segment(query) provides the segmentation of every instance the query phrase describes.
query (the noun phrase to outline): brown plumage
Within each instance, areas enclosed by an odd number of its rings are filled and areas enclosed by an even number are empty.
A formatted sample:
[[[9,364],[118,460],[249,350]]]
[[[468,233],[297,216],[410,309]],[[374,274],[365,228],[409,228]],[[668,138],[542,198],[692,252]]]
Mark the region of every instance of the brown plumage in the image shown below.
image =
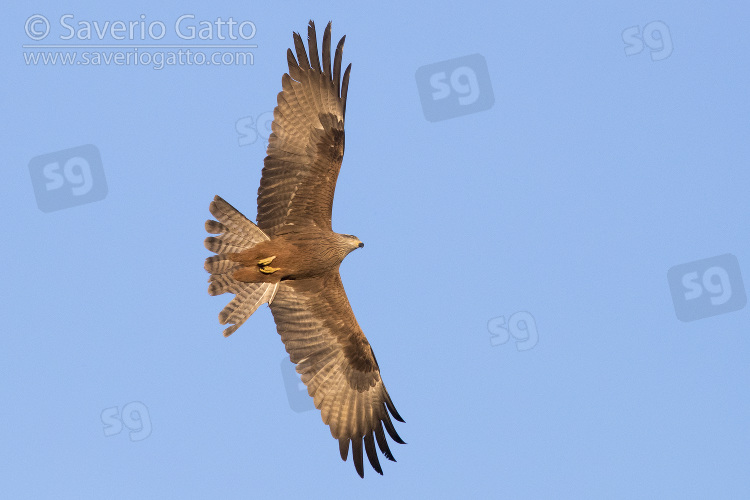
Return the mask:
[[[219,313],[220,324],[230,324],[224,331],[225,336],[232,334],[264,303],[269,304],[282,341],[331,433],[338,440],[342,459],[346,461],[350,443],[355,467],[359,475],[363,477],[363,446],[371,466],[382,475],[375,442],[387,459],[394,461],[384,433],[402,445],[389,415],[403,422],[385,389],[374,354],[351,309],[339,273],[339,265],[347,254],[364,245],[356,237],[332,232],[331,217],[334,191],[344,152],[344,123],[350,64],[341,78],[341,62],[345,36],[338,42],[331,69],[331,22],[325,29],[322,46],[322,61],[319,57],[314,23],[310,21],[308,28],[309,59],[300,35],[294,32],[295,55],[290,49],[287,53],[289,73],[282,76],[282,91],[278,95],[258,196],[257,226],[217,195],[209,207],[216,220],[206,221],[206,231],[216,235],[205,239],[206,248],[218,254],[206,259],[205,268],[210,274],[209,294],[234,293],[236,297]]]

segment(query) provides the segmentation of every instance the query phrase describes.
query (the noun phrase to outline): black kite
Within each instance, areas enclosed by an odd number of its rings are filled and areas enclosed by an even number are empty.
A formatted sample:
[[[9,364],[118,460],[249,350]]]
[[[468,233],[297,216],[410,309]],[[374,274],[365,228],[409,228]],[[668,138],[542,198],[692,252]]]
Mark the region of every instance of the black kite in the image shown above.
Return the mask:
[[[278,95],[258,196],[257,226],[217,195],[209,209],[217,220],[206,221],[206,231],[217,235],[205,239],[205,247],[218,255],[206,258],[205,269],[210,273],[208,294],[234,293],[235,297],[219,314],[220,324],[231,324],[223,333],[229,337],[261,305],[268,302],[281,338],[290,357],[334,438],[338,439],[341,457],[346,461],[350,442],[356,471],[363,477],[363,445],[370,463],[377,472],[382,474],[375,446],[375,441],[386,458],[395,461],[389,449],[384,430],[398,443],[403,443],[392,423],[389,414],[403,423],[386,390],[372,349],[356,320],[345,293],[339,273],[339,265],[348,253],[364,245],[357,237],[333,232],[331,222],[334,191],[344,152],[344,124],[350,64],[340,79],[344,37],[338,42],[331,71],[331,22],[325,29],[322,46],[322,65],[319,57],[314,23],[310,21],[308,28],[309,60],[300,34],[293,34],[297,59],[290,48],[287,53],[289,73],[282,76],[282,91]]]

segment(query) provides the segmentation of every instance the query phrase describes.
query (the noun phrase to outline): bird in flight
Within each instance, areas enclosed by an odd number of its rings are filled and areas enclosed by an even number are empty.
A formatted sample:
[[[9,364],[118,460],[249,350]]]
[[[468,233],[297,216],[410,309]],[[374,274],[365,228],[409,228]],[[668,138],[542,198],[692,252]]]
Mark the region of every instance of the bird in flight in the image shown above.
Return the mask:
[[[204,268],[210,273],[209,295],[232,293],[236,296],[219,314],[220,323],[227,326],[223,336],[231,336],[263,303],[268,303],[283,343],[332,436],[338,440],[341,458],[346,462],[351,442],[353,463],[360,477],[364,477],[363,448],[373,469],[382,475],[375,442],[388,460],[395,461],[387,442],[384,430],[398,443],[404,444],[394,427],[390,416],[403,423],[383,383],[374,353],[355,317],[345,293],[339,272],[339,265],[349,253],[365,245],[356,237],[333,232],[331,220],[334,192],[344,153],[344,125],[350,64],[340,78],[344,37],[338,42],[331,69],[331,22],[325,28],[320,59],[314,22],[310,21],[308,27],[309,58],[299,33],[293,34],[296,57],[290,48],[287,52],[289,72],[282,77],[282,90],[278,95],[258,196],[257,226],[218,195],[210,204],[210,212],[218,220],[208,220],[204,228],[213,235],[205,239],[205,248],[217,254],[206,259]]]

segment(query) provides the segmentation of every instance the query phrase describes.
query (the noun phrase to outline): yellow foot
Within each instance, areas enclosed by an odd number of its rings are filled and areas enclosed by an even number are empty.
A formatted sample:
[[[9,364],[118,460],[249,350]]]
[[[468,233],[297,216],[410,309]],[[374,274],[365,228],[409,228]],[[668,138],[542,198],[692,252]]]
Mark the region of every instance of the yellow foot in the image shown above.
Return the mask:
[[[265,274],[271,274],[279,270],[281,268],[275,268],[268,266],[261,266],[259,271]]]
[[[272,262],[276,257],[277,256],[270,256],[272,257],[265,258],[258,261],[258,265],[262,266],[266,266]]]

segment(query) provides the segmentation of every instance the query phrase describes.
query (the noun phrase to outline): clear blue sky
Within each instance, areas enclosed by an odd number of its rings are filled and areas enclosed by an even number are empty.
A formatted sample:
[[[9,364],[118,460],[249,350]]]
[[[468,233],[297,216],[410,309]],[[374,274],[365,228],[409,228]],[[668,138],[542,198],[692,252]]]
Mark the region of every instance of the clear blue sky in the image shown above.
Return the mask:
[[[5,228],[0,366],[0,441],[4,454],[0,485],[5,498],[459,498],[750,498],[750,345],[748,197],[750,190],[750,77],[748,7],[741,2],[588,2],[551,6],[546,2],[410,4],[392,1],[358,8],[343,2],[312,9],[300,3],[185,2],[178,7],[154,7],[149,1],[115,5],[74,1],[8,5],[1,20],[4,181],[0,189]],[[384,463],[384,477],[367,468],[364,481],[339,457],[337,443],[281,367],[286,354],[265,305],[228,340],[216,316],[230,298],[207,296],[203,226],[216,193],[253,218],[266,143],[265,118],[275,106],[293,30],[304,31],[311,17],[321,29],[332,19],[334,40],[347,34],[344,61],[352,64],[347,111],[347,144],[334,207],[334,230],[357,235],[367,245],[345,260],[340,271],[355,313],[376,352],[384,380],[405,423],[396,426],[408,445],[390,445],[399,463]],[[223,48],[227,62],[239,51],[253,52],[252,65],[117,64],[113,58],[182,50],[211,55],[210,44],[255,44],[255,49]],[[46,50],[77,55],[101,51],[110,64],[34,64],[29,58]],[[237,40],[220,40],[215,21],[232,17]],[[212,39],[199,39],[200,20],[213,24]],[[74,44],[115,45],[96,49],[73,49]]]

